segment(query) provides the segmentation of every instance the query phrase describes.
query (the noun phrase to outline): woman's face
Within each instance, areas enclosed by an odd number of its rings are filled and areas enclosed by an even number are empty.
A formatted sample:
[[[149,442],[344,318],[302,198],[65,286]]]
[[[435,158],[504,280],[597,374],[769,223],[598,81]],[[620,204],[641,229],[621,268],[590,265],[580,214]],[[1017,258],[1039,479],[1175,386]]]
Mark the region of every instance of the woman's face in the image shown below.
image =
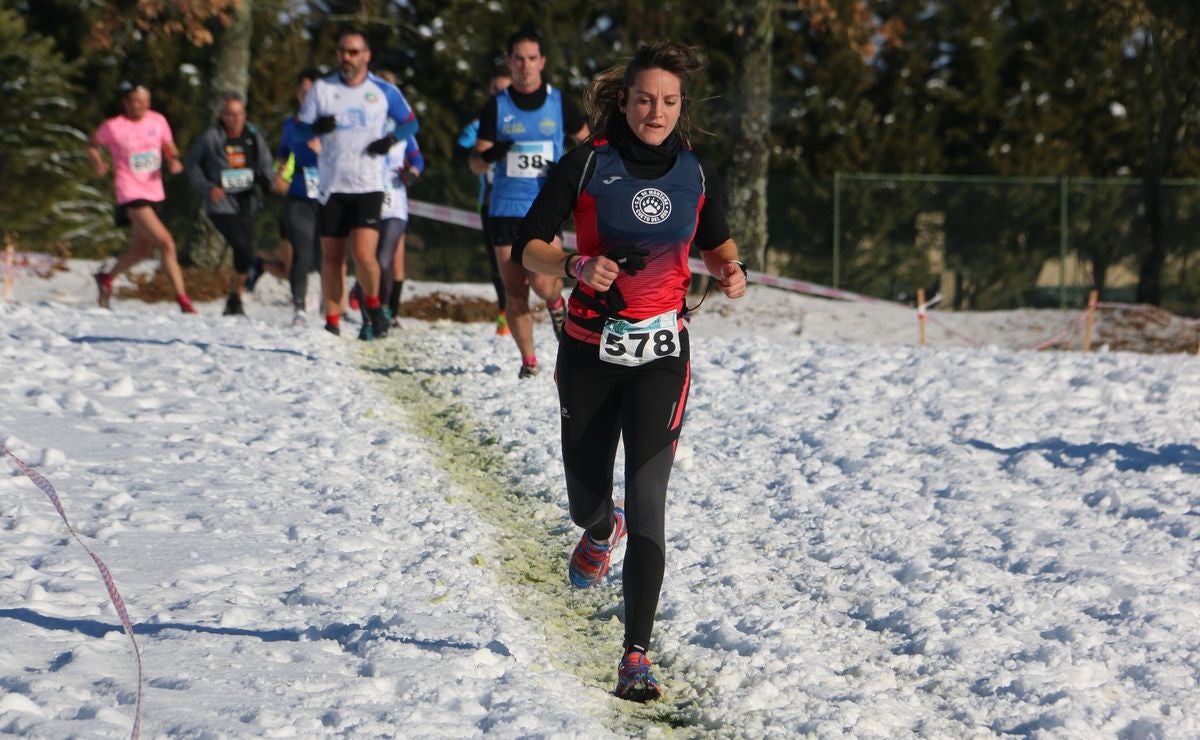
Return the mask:
[[[131,91],[123,96],[123,105],[126,116],[132,120],[140,120],[150,108],[150,94],[148,90],[139,87]]]
[[[636,76],[623,101],[627,121],[630,128],[644,143],[654,146],[662,143],[675,128],[681,112],[683,100],[681,81],[675,74],[661,69],[649,69],[641,72]]]

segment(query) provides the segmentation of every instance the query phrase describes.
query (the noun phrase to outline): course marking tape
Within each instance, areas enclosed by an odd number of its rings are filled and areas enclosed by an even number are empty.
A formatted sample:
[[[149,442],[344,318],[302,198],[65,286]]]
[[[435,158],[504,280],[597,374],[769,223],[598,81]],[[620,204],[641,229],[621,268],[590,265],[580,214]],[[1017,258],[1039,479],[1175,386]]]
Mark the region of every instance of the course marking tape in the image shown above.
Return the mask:
[[[811,282],[771,275],[751,270],[746,275],[747,281],[798,293],[852,302],[886,305],[917,311],[919,321],[926,318],[948,333],[975,347],[981,347],[985,344],[947,326],[925,311],[943,299],[940,293],[923,305],[915,308],[906,304],[839,289]],[[410,213],[435,220],[482,230],[482,220],[476,212],[439,205],[417,200],[410,200]],[[1064,329],[1050,338],[1030,348],[1040,350],[1052,345],[1072,330],[1084,317],[1080,317],[1071,321]],[[702,260],[689,257],[689,266],[693,273],[707,275],[707,268]],[[563,232],[563,245],[573,248],[577,246],[576,235],[572,232]],[[1125,304],[1099,304],[1100,307],[1125,307]]]
[[[40,474],[29,466],[4,445],[0,442],[0,450],[7,454],[33,483],[39,487],[50,499],[70,533],[89,555],[96,565],[107,588],[108,594],[118,614],[132,645],[137,669],[137,694],[134,723],[131,736],[135,740],[139,737],[142,706],[143,669],[139,648],[134,637],[134,631],[123,600],[116,586],[108,567],[84,542],[70,524],[60,499],[54,487]]]

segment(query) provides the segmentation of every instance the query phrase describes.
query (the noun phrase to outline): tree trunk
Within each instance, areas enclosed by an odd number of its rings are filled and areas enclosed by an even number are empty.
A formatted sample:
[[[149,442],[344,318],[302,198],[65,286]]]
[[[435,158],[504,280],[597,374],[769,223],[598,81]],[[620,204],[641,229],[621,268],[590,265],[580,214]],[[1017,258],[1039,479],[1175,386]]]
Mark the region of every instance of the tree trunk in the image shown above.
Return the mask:
[[[750,269],[764,270],[768,237],[767,218],[767,183],[770,149],[772,47],[775,15],[775,0],[746,0],[727,6],[734,33],[734,66],[741,71],[741,87],[732,93],[734,121],[731,141],[733,154],[727,185],[730,222],[742,256]]]
[[[239,0],[233,13],[231,24],[216,37],[214,49],[214,65],[211,87],[210,120],[215,121],[222,94],[229,92],[238,93],[244,97],[248,91],[251,54],[252,20],[253,0]],[[204,268],[216,268],[229,259],[231,250],[204,214],[204,206],[202,202],[197,214],[198,224],[193,241],[188,246],[186,258],[189,263]]]
[[[1137,302],[1161,306],[1162,296],[1162,278],[1166,255],[1162,237],[1161,178],[1157,176],[1148,176],[1144,182],[1144,203],[1147,228],[1147,245],[1140,258],[1139,279],[1136,295]]]

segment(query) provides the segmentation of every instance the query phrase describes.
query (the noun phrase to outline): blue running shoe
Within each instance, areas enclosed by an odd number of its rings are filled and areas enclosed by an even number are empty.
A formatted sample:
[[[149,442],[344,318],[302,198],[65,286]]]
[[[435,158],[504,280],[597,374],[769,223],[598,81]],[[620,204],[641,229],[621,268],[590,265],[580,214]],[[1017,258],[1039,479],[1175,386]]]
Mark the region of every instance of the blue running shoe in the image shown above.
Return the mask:
[[[569,580],[577,588],[585,588],[596,585],[601,581],[608,570],[612,551],[627,534],[624,510],[618,507],[614,509],[614,526],[607,545],[598,543],[585,531],[571,556],[569,567]]]
[[[663,691],[662,684],[651,674],[651,662],[643,651],[635,647],[627,649],[619,664],[617,684],[613,692],[618,698],[643,703],[661,698]]]

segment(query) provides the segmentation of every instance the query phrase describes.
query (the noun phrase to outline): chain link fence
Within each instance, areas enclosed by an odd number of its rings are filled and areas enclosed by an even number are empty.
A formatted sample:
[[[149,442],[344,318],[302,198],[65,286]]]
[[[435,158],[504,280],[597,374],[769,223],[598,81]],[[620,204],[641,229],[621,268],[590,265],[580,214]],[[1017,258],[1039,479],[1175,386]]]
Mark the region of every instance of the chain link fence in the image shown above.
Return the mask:
[[[987,310],[1026,307],[1082,307],[1091,288],[1101,283],[1103,301],[1134,301],[1142,262],[1152,240],[1142,183],[1133,179],[908,176],[840,173],[832,179],[810,180],[780,176],[770,180],[768,272],[898,301],[912,301],[918,287],[942,295],[944,308]],[[1161,185],[1160,232],[1165,258],[1162,276],[1163,307],[1179,314],[1200,315],[1200,180],[1167,180]]]

